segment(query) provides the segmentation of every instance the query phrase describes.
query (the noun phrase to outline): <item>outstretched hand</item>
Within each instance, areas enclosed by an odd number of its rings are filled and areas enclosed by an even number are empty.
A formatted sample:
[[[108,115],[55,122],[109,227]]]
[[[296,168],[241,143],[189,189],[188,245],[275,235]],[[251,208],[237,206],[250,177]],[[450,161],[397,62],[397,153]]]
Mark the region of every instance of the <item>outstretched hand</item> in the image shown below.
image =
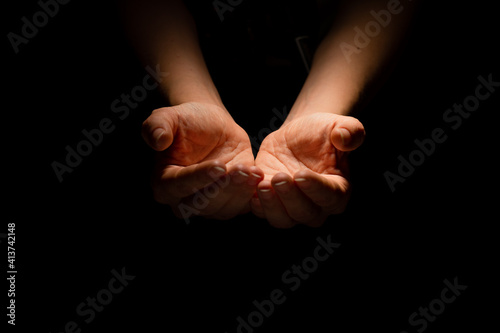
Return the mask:
[[[326,113],[317,113],[300,117],[290,121],[264,139],[255,161],[248,136],[242,128],[237,125],[225,109],[215,105],[199,103],[186,103],[179,105],[155,110],[143,125],[143,136],[148,145],[159,152],[153,177],[153,190],[155,199],[161,203],[170,205],[177,216],[185,219],[193,215],[200,215],[218,219],[228,219],[251,210],[258,216],[267,219],[274,227],[287,228],[299,224],[318,226],[322,224],[328,215],[342,213],[349,198],[350,188],[348,173],[347,152],[354,150],[362,144],[365,134],[363,125],[356,118]]]
[[[255,166],[249,137],[243,129],[237,125],[225,109],[216,105],[200,103],[186,103],[175,106],[156,109],[143,124],[142,132],[145,142],[158,152],[152,183],[155,200],[161,203],[170,205],[177,216],[186,219],[193,215],[199,215],[219,219],[228,219],[250,210],[250,200],[255,191],[256,184],[263,178],[263,173]]]
[[[348,172],[347,153],[359,147],[363,142],[365,135],[364,127],[356,118],[327,113],[316,113],[292,120],[274,132],[268,135],[263,141],[254,164],[264,172],[264,180],[258,184],[258,197],[254,197],[251,203],[252,211],[258,216],[267,219],[273,226],[287,228],[299,223],[311,226],[318,226],[322,224],[328,215],[341,213],[345,208],[350,194],[350,184],[348,180]]]

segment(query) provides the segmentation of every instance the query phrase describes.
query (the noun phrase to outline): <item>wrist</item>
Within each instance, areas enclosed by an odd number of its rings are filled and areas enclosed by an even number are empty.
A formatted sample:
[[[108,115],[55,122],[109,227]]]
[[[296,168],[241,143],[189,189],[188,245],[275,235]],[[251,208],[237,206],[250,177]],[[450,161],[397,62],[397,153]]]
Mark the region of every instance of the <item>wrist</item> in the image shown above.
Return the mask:
[[[320,68],[314,66],[292,107],[285,123],[299,117],[315,113],[328,113],[342,115],[348,115],[358,101],[360,94],[363,85],[352,78],[348,70],[344,69],[338,69]]]
[[[344,93],[346,92],[341,90],[336,92],[331,92],[320,94],[313,92],[308,92],[302,91],[294,103],[284,123],[284,125],[295,119],[317,113],[326,113],[342,115],[349,115],[357,100],[357,95],[352,96]]]
[[[174,80],[175,84],[169,84],[168,82],[161,87],[169,102],[173,106],[191,102],[212,104],[224,108],[224,106],[219,94],[213,83],[205,83],[198,80],[189,80],[186,78],[179,80]]]

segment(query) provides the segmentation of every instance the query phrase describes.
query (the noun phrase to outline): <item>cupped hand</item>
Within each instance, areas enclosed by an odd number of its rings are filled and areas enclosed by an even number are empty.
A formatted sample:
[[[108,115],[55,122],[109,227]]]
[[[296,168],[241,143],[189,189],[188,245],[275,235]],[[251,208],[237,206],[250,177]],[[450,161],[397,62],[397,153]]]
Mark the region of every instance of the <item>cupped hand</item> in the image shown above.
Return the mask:
[[[257,192],[258,196],[251,200],[252,211],[258,216],[267,219],[271,225],[282,228],[286,228],[299,224],[305,224],[311,226],[320,226],[329,215],[341,213],[345,208],[349,198],[350,186],[348,179],[348,169],[347,152],[354,150],[362,144],[365,134],[363,125],[356,118],[327,113],[316,113],[300,117],[290,121],[264,139],[260,148],[254,164],[264,172],[264,180],[259,183]]]
[[[254,166],[254,159],[248,135],[241,127],[237,125],[225,109],[216,105],[200,103],[186,103],[176,106],[156,109],[143,124],[142,133],[147,144],[158,152],[152,183],[155,201],[170,205],[177,216],[186,219],[193,215],[199,215],[219,219],[228,219],[250,210],[250,201],[258,183],[263,177],[262,171]]]

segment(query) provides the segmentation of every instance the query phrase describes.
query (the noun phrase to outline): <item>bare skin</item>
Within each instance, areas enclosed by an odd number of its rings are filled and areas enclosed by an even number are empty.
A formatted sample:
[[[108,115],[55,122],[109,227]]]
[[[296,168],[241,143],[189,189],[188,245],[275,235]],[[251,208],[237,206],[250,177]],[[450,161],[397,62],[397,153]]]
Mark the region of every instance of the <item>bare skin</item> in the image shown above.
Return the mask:
[[[258,198],[252,199],[252,209],[256,215],[265,218],[274,226],[283,228],[290,227],[299,223],[311,226],[320,226],[329,215],[341,213],[346,206],[350,191],[350,185],[348,179],[347,153],[361,145],[365,135],[363,125],[355,118],[325,113],[315,113],[294,120],[267,136],[263,142],[256,158],[256,166],[263,170],[265,176],[263,181],[258,185]]]
[[[198,215],[219,219],[229,219],[250,210],[250,199],[255,191],[256,185],[263,177],[262,171],[254,166],[254,160],[248,135],[233,119],[225,107],[210,76],[200,49],[193,18],[180,0],[163,1],[153,0],[129,1],[124,9],[132,39],[145,62],[159,65],[162,71],[168,73],[161,83],[160,88],[172,106],[154,110],[149,118],[144,122],[142,132],[144,140],[158,152],[152,183],[155,200],[161,203],[169,205],[177,216],[188,219],[191,213]],[[211,187],[216,187],[217,196],[206,195]],[[202,205],[195,198],[203,198]]]
[[[143,137],[150,146],[159,152],[153,180],[155,200],[170,205],[178,217],[183,215],[181,207],[196,208],[196,214],[221,219],[228,219],[251,210],[258,216],[267,219],[274,227],[287,228],[299,224],[319,227],[329,215],[343,212],[348,201],[350,190],[347,153],[361,146],[366,132],[361,122],[349,115],[370,84],[380,76],[381,69],[390,62],[404,35],[415,6],[408,4],[391,17],[391,23],[363,49],[347,56],[338,45],[344,42],[353,43],[355,35],[354,27],[362,27],[373,19],[371,11],[387,10],[390,2],[378,0],[366,1],[344,0],[342,13],[316,51],[310,73],[283,126],[266,137],[255,160],[252,155],[250,141],[244,130],[236,124],[226,109],[210,76],[200,50],[194,21],[181,1],[131,0],[124,7],[130,34],[143,60],[150,65],[159,64],[162,71],[169,73],[159,86],[172,106],[155,110],[143,124]],[[217,196],[204,196],[205,204],[196,206],[196,199],[215,183],[219,185]],[[395,10],[396,1],[391,1],[391,10]]]
[[[312,226],[320,226],[329,215],[341,213],[345,209],[350,193],[347,153],[359,147],[364,140],[365,132],[363,125],[356,119],[348,116],[356,105],[371,81],[379,77],[381,70],[392,58],[404,34],[414,10],[412,6],[399,9],[398,15],[392,15],[391,24],[358,53],[347,56],[339,46],[343,42],[353,42],[355,35],[354,26],[362,27],[374,18],[369,11],[376,10],[387,10],[388,1],[343,1],[343,15],[339,15],[338,22],[334,24],[316,51],[310,72],[283,126],[265,138],[256,159],[256,165],[264,171],[265,179],[258,186],[258,197],[252,199],[252,210],[256,215],[266,219],[275,227],[288,228],[300,223]]]
[[[156,109],[143,125],[143,137],[152,148],[159,151],[152,183],[155,200],[161,203],[170,205],[178,217],[186,218],[186,212],[195,211],[199,215],[220,219],[228,219],[250,210],[249,202],[255,190],[255,186],[263,177],[262,171],[253,165],[254,159],[249,138],[245,131],[235,123],[229,114],[216,105],[199,103],[185,103],[178,106]],[[217,196],[200,207],[194,199],[194,194],[211,186],[216,186],[218,192]]]

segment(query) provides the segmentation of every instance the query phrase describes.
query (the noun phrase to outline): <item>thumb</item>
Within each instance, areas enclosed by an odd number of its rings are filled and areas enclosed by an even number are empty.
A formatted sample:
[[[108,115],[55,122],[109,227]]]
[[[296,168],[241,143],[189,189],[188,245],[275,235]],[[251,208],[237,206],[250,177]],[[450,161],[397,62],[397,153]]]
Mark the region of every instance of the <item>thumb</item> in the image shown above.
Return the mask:
[[[142,128],[142,137],[150,147],[157,151],[162,151],[168,148],[172,144],[178,125],[178,118],[177,113],[173,107],[166,107],[165,108],[155,109],[152,113],[143,123]]]
[[[363,142],[366,135],[364,127],[361,122],[357,119],[353,117],[345,116],[341,116],[335,123],[331,133],[331,141],[334,147],[341,151],[345,151],[345,152],[354,150],[360,146]]]

